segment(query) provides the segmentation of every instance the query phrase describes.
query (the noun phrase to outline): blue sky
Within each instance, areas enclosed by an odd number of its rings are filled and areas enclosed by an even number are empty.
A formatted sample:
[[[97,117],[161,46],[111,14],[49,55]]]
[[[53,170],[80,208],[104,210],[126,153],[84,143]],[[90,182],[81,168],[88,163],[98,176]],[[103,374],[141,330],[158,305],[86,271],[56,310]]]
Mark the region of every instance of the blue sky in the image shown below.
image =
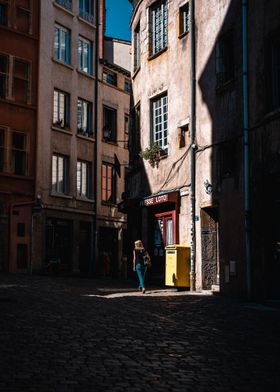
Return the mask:
[[[129,25],[132,11],[132,7],[128,0],[106,0],[107,19],[106,22],[106,35],[111,37],[124,39],[131,40],[131,35]]]

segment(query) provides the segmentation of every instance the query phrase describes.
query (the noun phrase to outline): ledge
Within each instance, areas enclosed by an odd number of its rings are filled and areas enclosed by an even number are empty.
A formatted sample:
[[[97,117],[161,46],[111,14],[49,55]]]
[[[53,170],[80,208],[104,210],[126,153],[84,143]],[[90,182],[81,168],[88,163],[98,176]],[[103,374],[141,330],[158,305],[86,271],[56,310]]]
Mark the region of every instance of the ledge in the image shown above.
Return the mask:
[[[168,47],[166,47],[164,48],[158,52],[148,57],[148,61],[150,61],[160,56],[160,55],[168,50]]]
[[[95,142],[95,139],[94,138],[89,136],[85,136],[81,134],[77,134],[79,133],[76,134],[77,138],[87,141],[91,142],[91,143]]]
[[[52,192],[50,194],[51,197],[63,198],[64,199],[71,200],[74,198],[71,196],[60,193]]]
[[[66,129],[60,128],[53,125],[52,127],[51,125],[51,129],[55,131],[63,133],[69,136],[72,136],[73,135],[71,131]]]
[[[93,204],[96,202],[92,199],[90,199],[85,197],[81,197],[77,196],[76,199],[76,201],[81,202],[86,202],[92,204]]]
[[[74,67],[69,64],[63,62],[54,58],[55,57],[52,57],[52,61],[57,64],[64,66],[69,69],[73,71],[74,69]]]
[[[178,35],[178,38],[181,39],[187,36],[188,36],[189,32],[190,31],[187,31]]]
[[[96,25],[90,22],[83,18],[79,15],[78,14],[77,18],[80,22],[84,23],[89,26],[93,28],[94,29],[96,29]]]
[[[132,76],[132,80],[133,79],[137,76],[140,71],[141,67],[139,66],[134,72]]]
[[[61,5],[54,1],[53,0],[53,5],[59,9],[63,11],[69,15],[73,17],[75,17],[75,14],[71,11]]]
[[[82,75],[91,79],[96,80],[95,76],[92,75],[83,71],[78,68],[76,68],[77,73],[78,73]]]

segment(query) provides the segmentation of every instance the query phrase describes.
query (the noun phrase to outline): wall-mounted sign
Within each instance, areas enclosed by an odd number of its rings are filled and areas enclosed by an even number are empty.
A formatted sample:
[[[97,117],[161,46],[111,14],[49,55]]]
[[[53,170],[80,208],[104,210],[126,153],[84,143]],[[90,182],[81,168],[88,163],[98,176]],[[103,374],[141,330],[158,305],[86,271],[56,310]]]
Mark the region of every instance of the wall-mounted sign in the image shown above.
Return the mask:
[[[169,201],[168,194],[163,194],[165,195],[161,195],[148,198],[143,200],[143,205],[146,206],[150,206],[167,202]]]

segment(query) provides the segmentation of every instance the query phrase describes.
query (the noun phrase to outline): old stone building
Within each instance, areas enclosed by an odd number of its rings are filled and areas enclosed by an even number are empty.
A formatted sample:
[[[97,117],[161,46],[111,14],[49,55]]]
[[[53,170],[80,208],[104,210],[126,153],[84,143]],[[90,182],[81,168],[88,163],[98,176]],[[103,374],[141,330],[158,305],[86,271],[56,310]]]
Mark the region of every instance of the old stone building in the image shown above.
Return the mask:
[[[0,4],[0,135],[0,271],[25,271],[30,263],[31,249],[32,244],[30,233],[32,224],[31,213],[33,204],[35,200],[35,187],[36,167],[34,158],[36,146],[37,99],[39,27],[39,6],[37,1],[8,1],[2,0]]]
[[[104,36],[102,30],[103,24],[100,29],[100,35],[101,39],[99,49],[100,63],[99,67],[98,112],[98,125],[97,148],[98,152],[97,175],[97,229],[96,270],[97,276],[126,277],[126,262],[127,258],[126,239],[127,225],[126,214],[118,210],[118,205],[125,190],[125,174],[128,163],[128,140],[130,105],[130,77],[131,47],[130,42]]]
[[[139,237],[143,239],[154,259],[152,275],[164,276],[164,246],[170,243],[192,244],[191,271],[191,284],[193,289],[208,289],[220,283],[222,293],[239,296],[272,298],[278,295],[276,278],[280,273],[279,252],[279,142],[279,5],[275,0],[267,4],[236,1],[132,0],[134,11],[131,22],[133,42],[132,86],[133,90],[133,121],[131,131],[131,169],[128,174],[129,195],[121,207],[129,212],[129,229],[131,242]],[[152,160],[139,159],[139,150],[143,158],[151,158],[154,148],[153,142],[161,146],[160,156]]]

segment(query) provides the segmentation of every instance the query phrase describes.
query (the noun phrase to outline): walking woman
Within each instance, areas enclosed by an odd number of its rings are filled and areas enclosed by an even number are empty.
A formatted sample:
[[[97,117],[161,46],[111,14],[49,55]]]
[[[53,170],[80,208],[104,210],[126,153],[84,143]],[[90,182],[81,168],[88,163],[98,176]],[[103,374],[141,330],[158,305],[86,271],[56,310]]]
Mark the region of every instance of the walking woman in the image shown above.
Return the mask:
[[[145,275],[147,268],[145,265],[144,261],[144,257],[147,256],[149,257],[148,253],[145,249],[141,240],[137,240],[136,242],[135,240],[135,247],[133,251],[133,270],[137,272],[138,277],[139,281],[139,290],[142,290],[143,295],[145,292]]]

